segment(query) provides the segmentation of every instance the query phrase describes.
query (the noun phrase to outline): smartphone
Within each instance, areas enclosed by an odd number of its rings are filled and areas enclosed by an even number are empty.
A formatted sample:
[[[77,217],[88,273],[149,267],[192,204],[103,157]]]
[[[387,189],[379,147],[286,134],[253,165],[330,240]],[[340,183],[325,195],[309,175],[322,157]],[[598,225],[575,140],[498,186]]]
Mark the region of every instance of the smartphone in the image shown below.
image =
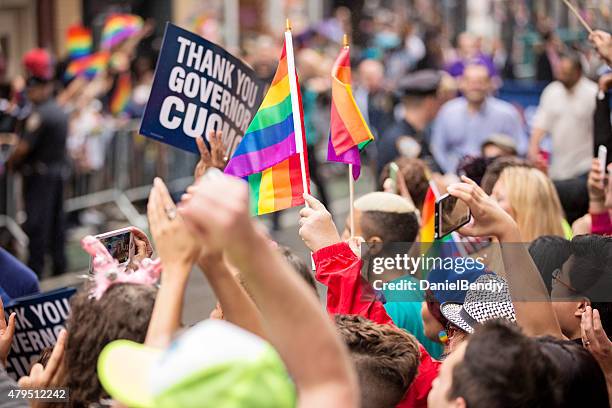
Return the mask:
[[[470,210],[466,203],[453,196],[447,194],[437,199],[435,207],[435,233],[434,235],[435,239],[440,239],[458,229],[469,222],[471,218]]]
[[[127,227],[94,236],[105,246],[111,256],[118,261],[120,265],[126,265],[133,258],[135,251],[135,242],[131,228]],[[92,259],[90,259],[90,272],[92,272],[93,265],[92,264]]]
[[[602,173],[604,174],[606,173],[607,153],[607,147],[604,145],[599,145],[598,150],[598,159]]]
[[[389,166],[389,178],[391,179],[392,183],[392,189],[395,194],[398,194],[399,191],[398,186],[397,179],[397,175],[399,171],[399,167],[395,162],[391,162]]]

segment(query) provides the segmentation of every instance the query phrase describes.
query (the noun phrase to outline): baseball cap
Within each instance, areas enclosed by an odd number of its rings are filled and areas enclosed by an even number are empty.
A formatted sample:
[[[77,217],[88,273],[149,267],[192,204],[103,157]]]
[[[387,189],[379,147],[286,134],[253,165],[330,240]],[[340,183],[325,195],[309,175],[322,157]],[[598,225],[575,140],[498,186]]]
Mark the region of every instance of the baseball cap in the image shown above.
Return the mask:
[[[206,320],[195,325],[180,336],[165,350],[147,346],[127,340],[117,340],[110,343],[103,349],[98,359],[98,376],[102,385],[112,398],[131,407],[200,407],[204,406],[219,407],[294,407],[296,400],[295,388],[289,377],[281,358],[270,344],[255,335],[223,320]]]
[[[29,78],[30,77],[36,78],[40,82],[51,80],[53,76],[53,63],[51,55],[47,50],[40,48],[35,48],[26,53],[23,58],[23,64]]]

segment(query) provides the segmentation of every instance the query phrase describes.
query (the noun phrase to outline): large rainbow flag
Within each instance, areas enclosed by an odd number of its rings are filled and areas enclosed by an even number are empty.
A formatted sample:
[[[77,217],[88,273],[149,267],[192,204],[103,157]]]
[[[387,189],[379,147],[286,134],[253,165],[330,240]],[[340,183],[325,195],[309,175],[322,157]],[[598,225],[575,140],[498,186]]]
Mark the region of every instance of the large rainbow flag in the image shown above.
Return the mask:
[[[67,28],[66,41],[66,45],[69,57],[72,59],[79,58],[90,54],[92,47],[92,37],[91,30],[80,25],[74,25]]]
[[[225,173],[244,178],[250,183],[252,214],[260,215],[304,204],[303,193],[309,190],[309,178],[307,162],[307,153],[304,148],[305,140],[302,106],[294,60],[291,34],[289,30],[285,35],[285,40],[276,73],[261,105],[225,169]]]
[[[349,47],[345,46],[341,51],[332,68],[332,95],[330,125],[330,134],[328,146],[328,161],[334,161],[353,165],[353,178],[358,179],[360,172],[360,151],[374,138],[357,105],[352,94],[351,83],[351,73]]]
[[[119,44],[123,41],[136,34],[143,28],[143,21],[140,16],[129,14],[114,14],[107,18],[102,31],[101,46],[102,49],[108,50]]]

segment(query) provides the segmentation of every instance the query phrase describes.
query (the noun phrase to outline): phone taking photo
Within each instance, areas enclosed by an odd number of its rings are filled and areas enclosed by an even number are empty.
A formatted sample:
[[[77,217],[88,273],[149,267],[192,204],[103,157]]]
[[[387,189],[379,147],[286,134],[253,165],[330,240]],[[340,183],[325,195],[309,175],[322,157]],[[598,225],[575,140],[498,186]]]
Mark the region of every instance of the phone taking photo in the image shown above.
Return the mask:
[[[602,174],[606,174],[607,154],[607,147],[604,145],[599,145],[598,150],[598,159],[602,173]]]
[[[121,266],[128,264],[135,254],[135,243],[133,233],[130,227],[127,227],[94,236],[105,246],[111,256],[118,261]],[[91,274],[93,266],[92,259],[90,259],[90,265],[89,269]]]
[[[435,239],[440,239],[458,229],[469,222],[471,218],[471,213],[469,208],[466,203],[453,196],[447,194],[437,199],[435,207],[435,213],[434,217],[435,221]]]
[[[389,178],[391,179],[392,185],[392,189],[393,193],[398,194],[399,190],[397,180],[397,175],[399,171],[399,167],[395,162],[391,162],[389,165]]]

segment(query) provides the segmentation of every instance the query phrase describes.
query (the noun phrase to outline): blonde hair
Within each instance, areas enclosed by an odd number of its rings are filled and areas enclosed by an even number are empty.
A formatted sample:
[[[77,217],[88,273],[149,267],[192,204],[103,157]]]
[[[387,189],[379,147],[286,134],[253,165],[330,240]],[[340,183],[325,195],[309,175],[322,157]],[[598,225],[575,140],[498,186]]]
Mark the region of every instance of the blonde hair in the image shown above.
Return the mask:
[[[514,213],[522,237],[526,242],[530,242],[542,235],[554,235],[564,237],[563,223],[564,215],[557,192],[551,180],[542,172],[535,168],[510,166],[503,170],[498,181],[504,184],[507,198]]]

